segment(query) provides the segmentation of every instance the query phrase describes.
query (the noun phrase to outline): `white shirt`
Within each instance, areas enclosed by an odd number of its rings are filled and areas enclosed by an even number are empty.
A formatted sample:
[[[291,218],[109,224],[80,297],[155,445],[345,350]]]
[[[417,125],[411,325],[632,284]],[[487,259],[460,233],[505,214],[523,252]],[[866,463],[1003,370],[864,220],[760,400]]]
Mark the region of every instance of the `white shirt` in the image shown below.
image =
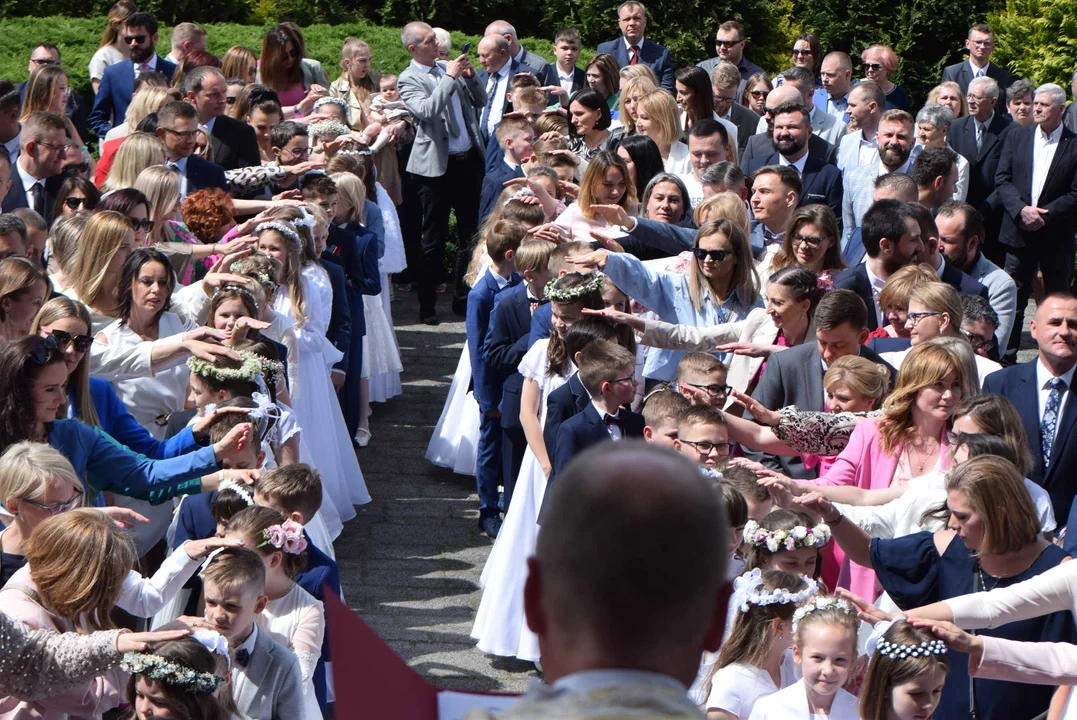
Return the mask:
[[[970,57],[968,61],[974,79],[981,76],[986,77],[988,69],[990,66],[990,61],[986,62],[982,68],[977,68]]]
[[[874,309],[876,316],[878,327],[883,327],[884,319],[883,310],[878,302],[878,295],[887,282],[875,276],[870,269],[870,267],[865,261],[865,267],[873,293],[874,303]]]
[[[693,208],[703,201],[704,197],[702,185],[694,173],[682,173],[677,175],[684,183],[689,195],[690,204]]]
[[[606,430],[613,441],[617,441],[623,438],[623,431],[619,426],[605,423],[605,418],[608,413],[604,410],[596,405],[592,399],[591,404],[592,406],[598,414],[604,425]],[[619,411],[611,416],[613,417],[619,417],[620,409]]]
[[[509,284],[509,279],[503,277],[495,271],[493,267],[490,267],[487,272],[491,275],[495,282],[499,291],[505,288]]]
[[[563,677],[553,683],[552,689],[559,692],[581,692],[601,688],[642,683],[667,685],[686,693],[687,689],[681,682],[669,676],[652,672],[640,670],[616,669],[602,669],[580,671]]]
[[[245,667],[241,666],[237,661],[232,663],[231,675],[232,679],[232,691],[234,699],[241,696],[243,687],[249,683]],[[246,650],[251,657],[255,650],[257,633],[260,631],[256,622],[249,637],[239,647],[235,648],[235,654],[237,654],[242,650]]]
[[[454,137],[450,131],[448,142],[448,152],[453,155],[466,152],[471,149],[472,144],[465,120],[460,99],[455,91],[451,94],[449,108],[455,119],[460,134]],[[445,76],[445,68],[440,64],[436,65],[437,75],[432,73],[432,67],[423,65],[412,59],[411,64],[423,73],[425,77],[429,78],[428,82],[433,89],[440,81],[440,77]]]
[[[795,168],[798,174],[802,176],[808,155],[806,151],[801,158],[795,162],[790,162],[783,156],[779,154],[779,166],[789,166]]]
[[[878,156],[878,136],[877,133],[869,140],[865,140],[861,133],[858,149],[858,156],[857,167],[871,164]],[[855,168],[849,168],[850,171]]]
[[[26,206],[31,209],[35,209],[34,196],[31,190],[34,185],[40,185],[44,193],[44,179],[40,180],[32,176],[25,170],[21,164],[16,162],[14,166],[17,170],[22,182],[24,188],[26,201]]]
[[[632,54],[631,50],[633,45],[626,37],[622,36],[622,39],[625,45],[629,61],[631,61]],[[645,41],[645,37],[641,37],[638,42],[634,45],[638,50],[640,54]],[[640,56],[638,62],[643,63],[642,59]]]
[[[559,84],[563,90],[571,96],[572,92],[573,92],[575,68],[572,68],[567,76],[563,75],[560,66],[556,66]]]
[[[1044,132],[1042,128],[1038,126],[1034,134],[1033,168],[1031,194],[1031,206],[1038,207],[1038,200],[1057,149],[1063,126],[1060,122],[1058,127],[1049,135]]]
[[[1054,377],[1041,359],[1037,359],[1036,369],[1037,385],[1039,390],[1038,407],[1039,419],[1042,421],[1051,391],[1047,384]],[[1057,421],[1061,420],[1073,384],[1075,371],[1077,370],[1076,366],[1060,376],[1066,386],[1062,393],[1061,401],[1058,410]],[[1056,421],[1056,433],[1060,423]],[[1052,437],[1052,447],[1054,439]]]
[[[492,97],[489,115],[487,120],[486,131],[492,136],[502,117],[505,104],[505,99],[510,82],[511,60],[509,60],[494,74],[488,78],[486,86],[487,95]]]
[[[206,122],[202,125],[205,129],[209,135],[212,135],[213,130],[217,117],[212,117]]]

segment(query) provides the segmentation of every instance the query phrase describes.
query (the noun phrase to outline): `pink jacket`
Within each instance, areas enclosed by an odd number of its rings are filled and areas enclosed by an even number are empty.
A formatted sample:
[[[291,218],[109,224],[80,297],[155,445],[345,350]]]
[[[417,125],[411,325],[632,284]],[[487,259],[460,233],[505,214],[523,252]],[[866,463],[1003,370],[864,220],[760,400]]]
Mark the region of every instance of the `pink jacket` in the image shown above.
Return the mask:
[[[1048,685],[1077,685],[1077,647],[1069,643],[1023,642],[982,635],[984,650],[980,664],[976,667],[970,666],[970,674],[979,678]]]

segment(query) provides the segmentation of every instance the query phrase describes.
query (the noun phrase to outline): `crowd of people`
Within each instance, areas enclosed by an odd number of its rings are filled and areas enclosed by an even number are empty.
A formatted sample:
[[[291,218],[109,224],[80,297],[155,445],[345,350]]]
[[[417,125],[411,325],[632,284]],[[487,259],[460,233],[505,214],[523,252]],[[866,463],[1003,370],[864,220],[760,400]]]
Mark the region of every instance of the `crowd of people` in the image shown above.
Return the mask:
[[[339,76],[332,83],[293,22],[270,26],[260,48],[208,52],[206,29],[187,21],[171,29],[171,54],[158,57],[158,19],[119,0],[89,67],[93,98],[73,93],[59,46],[45,41],[30,48],[27,80],[0,80],[0,630],[0,718],[105,716],[311,720],[355,713],[336,706],[324,600],[342,589],[332,543],[369,497],[357,452],[397,452],[370,434],[370,406],[402,394],[391,294],[417,292],[420,324],[439,325],[438,296],[466,323],[466,342],[426,457],[476,479],[479,529],[493,540],[472,633],[481,652],[535,662],[547,682],[502,717],[598,717],[612,709],[645,708],[664,717],[873,719],[1077,717],[1068,700],[1077,660],[1068,521],[1077,510],[1077,405],[1068,402],[1077,360],[1077,298],[1072,294],[1077,228],[1077,108],[1059,85],[1015,78],[991,61],[995,33],[982,23],[968,30],[968,58],[948,68],[926,99],[899,86],[896,50],[872,44],[855,61],[806,32],[795,39],[786,68],[770,75],[747,59],[745,30],[733,19],[717,27],[716,56],[682,68],[647,33],[647,8],[631,0],[616,9],[620,33],[580,68],[581,35],[569,26],[555,32],[552,61],[524,48],[513,25],[494,20],[476,46],[454,51],[449,32],[413,21],[400,32],[410,63],[384,73],[361,38],[342,43]],[[1035,360],[1017,363],[1025,313],[1036,284]],[[445,267],[453,216],[457,258]]]

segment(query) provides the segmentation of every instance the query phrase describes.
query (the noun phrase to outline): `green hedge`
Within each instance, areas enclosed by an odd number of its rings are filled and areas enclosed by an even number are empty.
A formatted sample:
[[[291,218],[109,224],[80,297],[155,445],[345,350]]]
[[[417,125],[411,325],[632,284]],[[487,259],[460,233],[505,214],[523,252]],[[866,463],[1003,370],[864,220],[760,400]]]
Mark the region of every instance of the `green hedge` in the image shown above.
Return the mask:
[[[1008,0],[1002,10],[989,16],[989,20],[996,30],[998,47],[995,57],[1018,77],[1029,77],[1035,84],[1054,82],[1068,90],[1077,57],[1077,11],[1072,0]]]

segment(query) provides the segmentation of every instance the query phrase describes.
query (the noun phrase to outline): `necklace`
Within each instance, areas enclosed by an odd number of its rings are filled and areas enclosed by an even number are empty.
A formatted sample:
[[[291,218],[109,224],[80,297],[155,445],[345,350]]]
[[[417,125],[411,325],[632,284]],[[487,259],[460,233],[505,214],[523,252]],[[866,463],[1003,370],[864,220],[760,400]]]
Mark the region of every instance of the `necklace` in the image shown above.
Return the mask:
[[[979,579],[981,588],[985,592],[989,592],[997,587],[1002,578],[995,578],[994,584],[990,587],[987,586],[984,573],[982,569],[982,565],[977,561],[975,566],[975,570]]]
[[[920,461],[916,472],[917,476],[922,475],[927,462],[939,447],[938,441],[934,440],[934,447],[929,451],[925,451],[920,449],[926,442],[926,440],[922,440],[914,445],[911,443],[906,451],[909,457],[910,465],[914,464],[913,455],[913,449],[915,448],[919,456],[922,452],[922,457]]]

